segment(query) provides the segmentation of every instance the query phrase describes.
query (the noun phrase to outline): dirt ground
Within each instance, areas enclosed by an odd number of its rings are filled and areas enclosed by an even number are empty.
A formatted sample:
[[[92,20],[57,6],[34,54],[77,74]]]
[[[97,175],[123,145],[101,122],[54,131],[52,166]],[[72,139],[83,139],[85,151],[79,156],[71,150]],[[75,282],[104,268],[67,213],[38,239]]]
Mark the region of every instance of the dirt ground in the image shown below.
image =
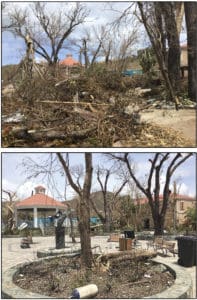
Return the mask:
[[[164,266],[155,264],[148,259],[140,258],[130,258],[126,257],[123,259],[111,260],[109,269],[104,269],[96,267],[96,269],[86,270],[81,267],[80,259],[78,257],[69,259],[61,257],[63,258],[57,258],[51,261],[45,261],[38,264],[32,264],[27,267],[21,268],[20,273],[14,278],[14,282],[21,287],[37,293],[57,298],[69,298],[74,290],[78,287],[84,286],[88,284],[96,284],[98,288],[98,293],[95,298],[105,299],[106,298],[141,298],[161,292],[173,284],[174,280],[173,275]]]
[[[182,109],[178,111],[172,110],[157,110],[159,109],[150,111],[144,111],[141,116],[142,120],[148,122],[155,123],[155,124],[165,128],[169,128],[178,131],[187,139],[191,140],[191,147],[196,147],[196,110],[186,109]]]

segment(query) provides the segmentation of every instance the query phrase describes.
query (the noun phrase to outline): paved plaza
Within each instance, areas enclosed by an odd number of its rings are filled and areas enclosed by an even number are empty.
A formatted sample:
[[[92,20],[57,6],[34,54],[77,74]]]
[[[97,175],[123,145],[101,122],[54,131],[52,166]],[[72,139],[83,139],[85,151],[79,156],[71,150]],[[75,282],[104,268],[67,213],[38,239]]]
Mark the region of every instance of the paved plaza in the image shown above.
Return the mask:
[[[32,248],[22,249],[20,247],[21,238],[2,238],[2,271],[5,271],[7,269],[20,263],[31,262],[37,259],[37,250],[45,249],[50,248],[55,248],[55,236],[48,236],[46,237],[33,237],[33,244],[29,245]],[[118,242],[107,242],[109,236],[95,236],[91,238],[92,242],[92,247],[99,245],[102,252],[114,252],[118,251]],[[195,299],[196,291],[196,266],[187,268],[183,266],[184,271],[190,274],[192,278],[193,282],[193,294]],[[168,257],[161,257],[162,263],[169,262],[177,264],[178,256],[173,257],[171,253]],[[147,245],[147,241],[139,241],[140,248],[146,249]],[[65,240],[67,246],[71,247],[71,239],[66,235]],[[79,247],[79,245],[77,242],[76,247]],[[98,251],[98,249],[94,249],[93,251]],[[72,249],[76,248],[72,245]],[[78,242],[80,241],[77,239]]]

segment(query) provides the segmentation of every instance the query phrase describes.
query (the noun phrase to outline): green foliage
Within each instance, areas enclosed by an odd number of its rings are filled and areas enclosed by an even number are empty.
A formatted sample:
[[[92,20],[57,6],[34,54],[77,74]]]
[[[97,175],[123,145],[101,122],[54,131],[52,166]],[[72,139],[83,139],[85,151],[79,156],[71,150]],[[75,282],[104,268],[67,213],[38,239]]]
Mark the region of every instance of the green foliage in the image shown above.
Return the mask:
[[[190,226],[191,225],[192,227],[196,227],[197,221],[197,209],[195,208],[191,208],[193,207],[187,209],[185,219],[186,217],[186,224]]]
[[[110,90],[115,90],[120,92],[125,91],[126,87],[124,84],[124,80],[122,76],[121,72],[117,71],[108,70],[105,65],[100,64],[96,64],[91,68],[86,71],[86,73],[87,77],[92,78],[90,79],[94,78],[94,83],[98,85],[103,89]]]
[[[147,48],[139,53],[139,61],[140,65],[142,68],[144,73],[150,74],[153,73],[153,69],[156,63],[156,61],[153,50],[152,48]]]

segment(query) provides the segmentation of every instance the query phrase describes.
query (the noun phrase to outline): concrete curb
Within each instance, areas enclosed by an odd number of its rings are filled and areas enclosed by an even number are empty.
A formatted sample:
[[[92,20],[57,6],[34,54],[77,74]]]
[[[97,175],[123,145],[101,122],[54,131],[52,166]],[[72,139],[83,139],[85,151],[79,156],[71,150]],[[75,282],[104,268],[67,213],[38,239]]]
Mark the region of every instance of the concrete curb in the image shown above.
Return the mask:
[[[8,299],[12,298],[19,299],[40,298],[38,299],[46,298],[50,298],[50,297],[35,293],[27,291],[19,287],[13,283],[13,279],[14,275],[18,273],[20,268],[20,267],[24,267],[24,266],[32,263],[22,263],[24,264],[19,264],[5,271],[2,275],[2,288],[1,295],[2,299]]]
[[[149,299],[160,298],[166,299],[167,298],[177,298],[181,299],[192,298],[192,280],[189,274],[186,274],[183,268],[175,264],[163,262],[161,258],[154,258],[153,261],[164,265],[176,276],[175,283],[171,287],[166,290],[162,292],[145,298]],[[5,271],[2,275],[2,298],[7,299],[13,298],[22,299],[30,299],[34,298],[47,299],[54,299],[54,298],[35,293],[22,289],[13,283],[13,278],[16,273],[19,272],[20,268],[34,263],[38,263],[41,261],[51,259],[55,259],[58,257],[54,256],[55,257],[41,258],[32,262],[25,263],[19,264]],[[60,255],[63,257],[70,257],[77,254],[70,255]]]
[[[193,296],[192,284],[192,280],[191,276],[184,271],[183,267],[180,266],[173,263],[168,262],[170,263],[163,262],[162,258],[156,257],[158,258],[151,259],[155,262],[160,263],[166,266],[171,272],[171,273],[175,275],[175,281],[173,285],[164,291],[160,293],[150,296],[144,298],[153,298],[151,299],[160,298],[164,299],[169,298],[167,299],[172,298],[183,299],[192,298]]]
[[[44,260],[50,260],[58,258],[55,256],[52,257],[51,256],[44,258],[40,258],[31,262],[23,263],[10,268],[4,272],[3,271],[2,278],[2,284],[1,295],[2,299],[28,299],[37,298],[41,299],[44,298],[49,299],[53,299],[55,298],[36,293],[30,292],[26,290],[22,289],[13,282],[13,278],[15,274],[17,274],[22,267],[36,263],[38,263]],[[58,257],[71,257],[76,255],[76,253],[71,254],[70,252],[70,254],[58,255]]]

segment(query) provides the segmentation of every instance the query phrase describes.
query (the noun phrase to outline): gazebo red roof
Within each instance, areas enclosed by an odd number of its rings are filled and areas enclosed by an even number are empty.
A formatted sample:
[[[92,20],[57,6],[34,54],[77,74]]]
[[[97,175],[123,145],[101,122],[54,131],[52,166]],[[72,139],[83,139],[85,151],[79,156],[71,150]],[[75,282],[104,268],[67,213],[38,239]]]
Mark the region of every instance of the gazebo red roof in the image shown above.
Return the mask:
[[[36,194],[21,201],[16,204],[16,208],[20,209],[21,208],[41,207],[43,207],[48,208],[46,207],[55,208],[59,208],[66,209],[66,205],[62,204],[61,202],[56,200],[51,197],[50,197],[45,194]]]
[[[73,58],[71,54],[68,54],[66,58],[65,59],[60,61],[60,65],[63,66],[73,67],[74,66],[80,65],[80,63],[74,59]]]

